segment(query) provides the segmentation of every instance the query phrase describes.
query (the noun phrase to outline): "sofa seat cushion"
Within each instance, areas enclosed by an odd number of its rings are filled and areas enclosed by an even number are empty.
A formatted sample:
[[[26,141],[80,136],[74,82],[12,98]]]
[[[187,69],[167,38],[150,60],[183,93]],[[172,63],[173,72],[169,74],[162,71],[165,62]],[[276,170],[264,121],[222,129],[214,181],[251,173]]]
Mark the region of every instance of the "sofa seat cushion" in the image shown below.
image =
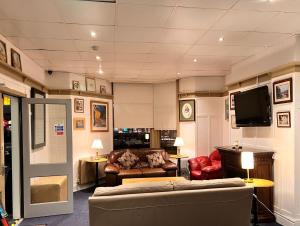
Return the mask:
[[[140,161],[136,163],[132,168],[134,169],[149,168],[150,166],[148,162],[147,162]]]
[[[203,179],[203,176],[202,171],[198,170],[200,171],[194,170],[190,172],[191,179],[199,180]]]
[[[172,182],[168,181],[162,181],[160,182],[149,182],[137,183],[121,185],[113,187],[100,187],[96,188],[96,189],[93,196],[109,196],[115,195],[134,194],[143,193],[164,192],[171,191],[173,190],[173,186]]]
[[[122,178],[131,177],[136,177],[134,176],[138,177],[142,175],[142,171],[139,169],[131,169],[127,170],[125,169],[121,169],[118,175],[118,176]]]
[[[174,190],[188,190],[205,189],[218,188],[237,187],[241,187],[245,186],[245,181],[240,178],[230,178],[226,179],[222,179],[206,180],[202,180],[198,181],[198,180],[191,181],[187,180],[175,181],[173,182],[174,188]]]
[[[141,169],[141,170],[144,177],[151,177],[164,176],[166,173],[166,171],[161,168],[145,168]]]

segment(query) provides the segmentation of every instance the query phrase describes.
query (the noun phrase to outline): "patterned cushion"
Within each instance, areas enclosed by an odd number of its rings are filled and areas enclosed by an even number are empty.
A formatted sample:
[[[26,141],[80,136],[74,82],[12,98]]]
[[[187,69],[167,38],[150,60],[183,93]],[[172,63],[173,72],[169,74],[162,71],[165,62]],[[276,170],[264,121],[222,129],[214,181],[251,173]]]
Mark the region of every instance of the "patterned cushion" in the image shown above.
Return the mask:
[[[161,167],[164,163],[165,165],[165,162],[161,154],[162,153],[157,152],[149,155],[147,155],[147,157],[148,161],[151,168],[157,167]]]
[[[113,163],[113,165],[114,165],[120,169],[124,169],[123,165],[122,165],[118,163]]]
[[[138,162],[133,168],[135,169],[148,168],[150,167],[149,163],[147,162]]]
[[[119,163],[126,169],[129,169],[136,164],[139,160],[139,158],[135,155],[129,151],[127,151],[119,158],[118,159]]]

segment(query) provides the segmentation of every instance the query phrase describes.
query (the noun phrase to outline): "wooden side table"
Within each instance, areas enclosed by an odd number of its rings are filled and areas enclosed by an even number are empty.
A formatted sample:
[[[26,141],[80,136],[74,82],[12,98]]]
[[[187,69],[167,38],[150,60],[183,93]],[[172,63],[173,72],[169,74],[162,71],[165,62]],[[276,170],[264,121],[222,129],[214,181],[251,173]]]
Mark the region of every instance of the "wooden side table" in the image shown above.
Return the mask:
[[[108,161],[108,159],[103,157],[96,158],[94,157],[90,157],[92,158],[83,159],[87,162],[91,163],[95,163],[96,167],[96,173],[95,182],[95,186],[98,187],[99,183],[98,185],[99,173],[98,166],[99,168],[99,163],[106,162]]]
[[[178,167],[177,175],[180,176],[181,176],[181,159],[185,158],[189,158],[189,156],[184,154],[178,154],[174,155],[170,155],[170,158],[177,159],[177,169]]]
[[[254,194],[256,197],[253,198],[252,207],[253,217],[254,215],[253,221],[253,225],[256,226],[258,225],[258,212],[257,197],[257,188],[267,188],[272,187],[274,186],[274,182],[270,180],[263,179],[253,178],[253,182],[250,183],[246,182],[246,185],[254,188]]]

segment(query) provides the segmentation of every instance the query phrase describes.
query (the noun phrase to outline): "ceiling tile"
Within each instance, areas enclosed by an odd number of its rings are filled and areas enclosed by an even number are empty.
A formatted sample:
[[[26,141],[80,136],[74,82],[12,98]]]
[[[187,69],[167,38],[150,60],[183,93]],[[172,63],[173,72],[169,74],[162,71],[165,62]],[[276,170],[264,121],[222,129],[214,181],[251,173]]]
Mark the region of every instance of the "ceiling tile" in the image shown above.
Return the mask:
[[[63,22],[61,18],[59,13],[57,11],[55,6],[51,0],[25,0],[27,1],[21,0],[1,0],[1,4],[0,13],[3,17],[10,19],[19,20],[23,20],[47,22]]]
[[[142,4],[151,5],[168,6],[176,6],[178,0],[150,0],[152,1],[146,0],[118,0],[118,5],[119,3],[136,4]]]
[[[156,43],[154,45],[153,43],[153,48],[151,52],[153,54],[161,54],[159,53],[166,54],[183,55],[190,47],[190,45],[171,44],[166,44]]]
[[[92,52],[99,53],[113,53],[114,51],[114,43],[112,42],[105,42],[95,41],[91,41],[75,40],[74,42],[76,47],[78,51]],[[92,48],[92,46],[97,46],[98,48],[97,52],[96,50],[95,52]]]
[[[271,11],[290,12],[300,12],[300,1],[298,0],[271,0],[273,1],[265,0],[239,0],[233,9],[244,10],[252,10],[267,11]]]
[[[173,9],[172,7],[154,6],[147,5],[125,4],[118,4],[117,11],[117,22],[118,26],[132,26],[155,27],[159,27],[163,25],[166,21],[169,16],[170,16]]]
[[[110,42],[114,41],[114,30],[115,30],[114,26],[106,26],[88,25],[68,24],[67,23],[66,28],[68,30],[72,39],[87,40],[105,41]],[[96,37],[92,38],[90,34],[92,31],[96,33]]]
[[[24,54],[30,57],[31,59],[36,60],[47,60],[48,57],[47,56],[45,51],[37,50],[23,50]]]
[[[159,28],[146,28],[126,27],[117,27],[116,30],[115,40],[118,42],[160,42],[163,38],[165,34],[163,33],[163,29]]]
[[[65,60],[69,61],[80,60],[80,56],[78,52],[74,52],[60,51],[41,51],[45,53],[49,61],[50,60]],[[62,63],[64,63],[63,61]]]
[[[214,9],[230,9],[236,2],[236,0],[204,0],[198,1],[200,0],[179,0],[177,4],[180,6],[189,7],[207,8]]]
[[[199,40],[197,44],[202,45],[235,45],[239,44],[242,39],[249,33],[245,32],[235,32],[219,30],[212,30],[204,34]],[[224,38],[223,42],[219,42],[219,38],[222,37]]]
[[[192,44],[196,42],[204,33],[206,31],[202,30],[198,30],[180,29],[163,29],[161,32],[163,35],[161,42],[168,43],[190,44]]]
[[[108,53],[102,53],[86,52],[79,52],[79,54],[81,58],[81,60],[97,61],[96,60],[96,56],[100,56],[101,60],[99,61],[103,62],[107,62],[114,61],[114,54]]]
[[[277,13],[273,12],[269,12],[249,11],[239,11],[231,10],[220,20],[214,25],[213,29],[219,30],[236,31],[255,31],[257,27],[261,25],[261,24],[271,20]]]
[[[30,42],[34,45],[34,48],[30,48],[30,46],[26,47],[24,45],[23,49],[34,49],[51,50],[59,50],[72,51],[76,51],[76,49],[73,41],[71,40],[50,39],[45,39],[29,38]]]
[[[115,58],[116,62],[123,61],[127,61],[144,62],[148,62],[148,60],[149,54],[137,54],[121,53],[117,53],[115,56]]]
[[[66,23],[86,24],[93,25],[115,25],[115,4],[88,1],[58,0],[54,0],[58,10],[60,14],[63,18]]]
[[[121,42],[117,42],[115,45],[115,51],[118,53],[149,53],[151,50],[153,46],[153,44],[149,43],[135,43]]]
[[[172,15],[166,24],[167,27],[175,28],[194,29],[208,29],[226,12],[223,10],[206,9],[190,8],[178,7]]]

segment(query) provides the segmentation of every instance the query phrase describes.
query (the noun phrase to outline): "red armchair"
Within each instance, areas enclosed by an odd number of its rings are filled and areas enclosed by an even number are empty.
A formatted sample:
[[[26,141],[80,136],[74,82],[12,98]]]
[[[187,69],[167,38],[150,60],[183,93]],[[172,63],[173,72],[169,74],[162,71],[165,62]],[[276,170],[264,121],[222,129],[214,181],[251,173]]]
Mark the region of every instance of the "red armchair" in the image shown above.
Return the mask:
[[[190,177],[191,180],[201,180],[214,179],[223,178],[223,175],[221,163],[221,156],[218,151],[219,150],[215,150],[215,151],[211,153],[209,157],[205,156],[202,156],[191,159],[188,160],[189,165]]]

